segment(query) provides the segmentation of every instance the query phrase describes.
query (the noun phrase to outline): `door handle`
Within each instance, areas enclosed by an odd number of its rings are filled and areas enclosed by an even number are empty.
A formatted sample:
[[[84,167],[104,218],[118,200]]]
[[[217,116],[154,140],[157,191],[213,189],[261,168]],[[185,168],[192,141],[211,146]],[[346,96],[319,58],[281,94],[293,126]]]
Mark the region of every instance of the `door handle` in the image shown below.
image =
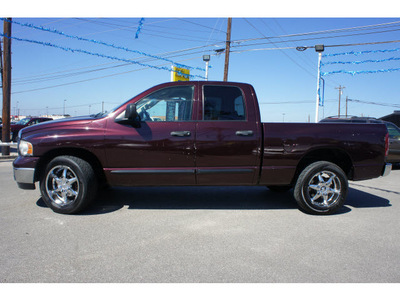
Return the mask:
[[[189,131],[174,131],[170,133],[171,136],[182,137],[187,137],[191,135],[191,132]]]
[[[251,136],[255,133],[251,130],[245,130],[243,131],[236,131],[236,135],[239,136]]]

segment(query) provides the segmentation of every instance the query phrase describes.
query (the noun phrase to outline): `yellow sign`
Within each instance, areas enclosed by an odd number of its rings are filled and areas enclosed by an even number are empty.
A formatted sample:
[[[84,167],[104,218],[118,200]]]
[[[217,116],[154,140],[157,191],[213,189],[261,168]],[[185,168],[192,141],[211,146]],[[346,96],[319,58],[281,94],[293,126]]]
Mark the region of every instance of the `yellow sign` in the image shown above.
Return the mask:
[[[190,79],[190,70],[184,68],[180,68],[173,66],[172,69],[172,76],[171,81],[189,81]]]

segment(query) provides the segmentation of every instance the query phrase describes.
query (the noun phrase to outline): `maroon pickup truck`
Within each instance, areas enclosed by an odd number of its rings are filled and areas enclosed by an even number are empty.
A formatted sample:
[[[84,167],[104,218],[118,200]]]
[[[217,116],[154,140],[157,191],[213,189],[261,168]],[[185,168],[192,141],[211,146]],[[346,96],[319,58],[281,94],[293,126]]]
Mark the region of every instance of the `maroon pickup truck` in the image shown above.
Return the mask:
[[[43,201],[55,212],[68,214],[80,211],[96,198],[96,191],[103,186],[194,186],[227,185],[265,186],[274,191],[284,191],[293,188],[294,197],[302,211],[314,214],[332,214],[342,207],[346,198],[349,180],[364,180],[389,174],[392,166],[385,161],[388,150],[388,133],[384,124],[276,123],[262,123],[255,91],[250,84],[227,82],[189,82],[164,83],[147,90],[114,109],[109,113],[51,121],[25,128],[19,132],[18,157],[13,163],[15,179],[21,189],[34,189],[38,180]]]

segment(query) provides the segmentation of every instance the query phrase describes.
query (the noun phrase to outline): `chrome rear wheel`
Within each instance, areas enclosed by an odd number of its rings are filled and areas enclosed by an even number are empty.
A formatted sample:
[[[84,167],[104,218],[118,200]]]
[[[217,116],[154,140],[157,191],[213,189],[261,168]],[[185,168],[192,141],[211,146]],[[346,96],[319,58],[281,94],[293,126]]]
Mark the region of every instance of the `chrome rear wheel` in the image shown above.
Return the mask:
[[[343,205],[346,199],[348,187],[348,183],[347,176],[339,166],[330,162],[324,161],[319,161],[311,164],[304,169],[300,174],[296,182],[294,190],[294,197],[300,208],[307,213],[316,214],[332,214],[338,211]]]
[[[312,177],[308,184],[308,187],[305,192],[307,193],[310,200],[313,205],[318,206],[324,209],[327,209],[335,204],[339,200],[341,193],[341,184],[340,180],[336,174],[332,172],[328,171],[319,172]]]

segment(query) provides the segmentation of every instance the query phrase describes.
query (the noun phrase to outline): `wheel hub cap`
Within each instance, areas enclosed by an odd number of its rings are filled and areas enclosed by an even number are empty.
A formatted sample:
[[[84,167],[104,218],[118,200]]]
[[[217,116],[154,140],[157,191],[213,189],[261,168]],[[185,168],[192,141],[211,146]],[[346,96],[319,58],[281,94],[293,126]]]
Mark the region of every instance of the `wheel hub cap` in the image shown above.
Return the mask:
[[[76,200],[78,196],[79,192],[79,182],[77,176],[72,169],[67,166],[56,166],[50,170],[46,178],[46,188],[47,194],[52,202],[57,206],[62,207],[70,204]]]
[[[312,204],[319,207],[328,209],[338,201],[341,195],[341,183],[338,177],[335,173],[328,171],[322,171],[315,174],[311,179],[308,184],[306,193],[307,192],[310,200]]]

